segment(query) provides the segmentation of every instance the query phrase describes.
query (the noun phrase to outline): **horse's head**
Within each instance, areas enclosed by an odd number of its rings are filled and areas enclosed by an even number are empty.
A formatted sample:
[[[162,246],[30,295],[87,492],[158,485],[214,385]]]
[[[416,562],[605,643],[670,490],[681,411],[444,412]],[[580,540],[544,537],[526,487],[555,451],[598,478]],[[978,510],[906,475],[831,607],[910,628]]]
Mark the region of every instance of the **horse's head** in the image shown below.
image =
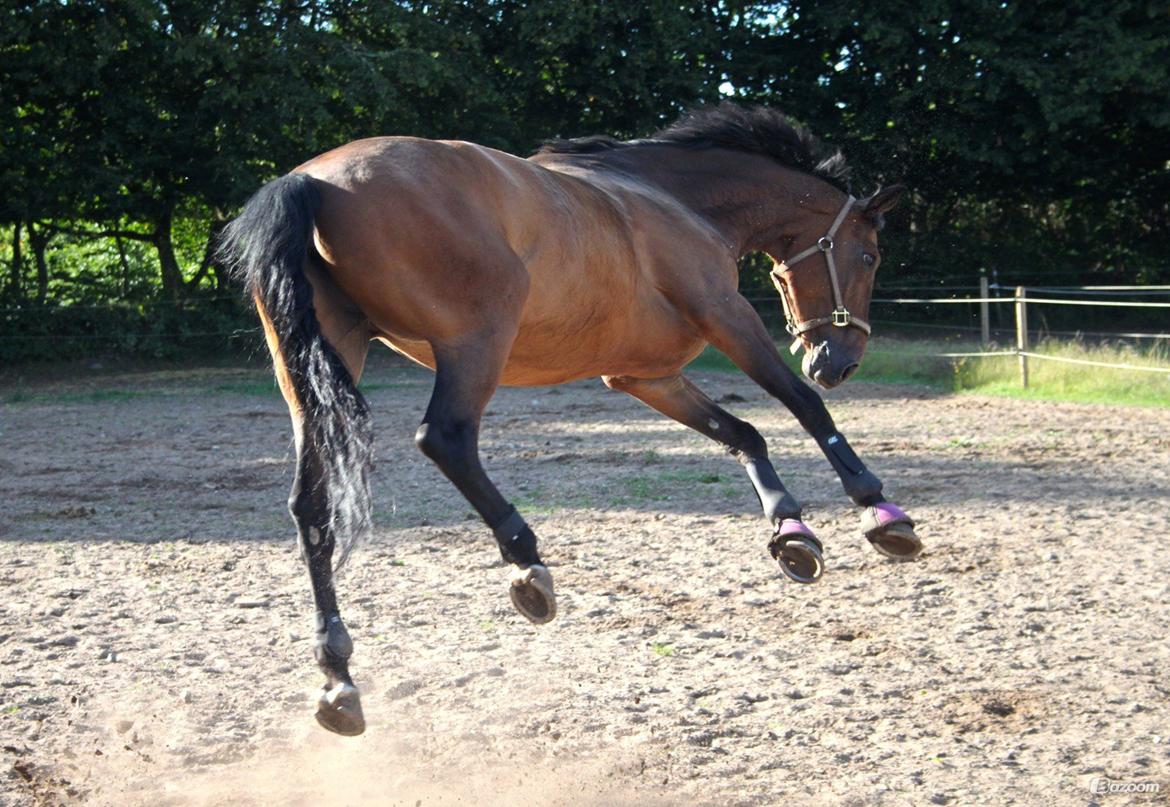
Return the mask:
[[[774,262],[772,278],[781,296],[794,352],[803,346],[806,350],[801,366],[806,376],[824,388],[832,388],[844,381],[857,369],[864,353],[870,331],[867,319],[875,272],[880,262],[877,240],[883,214],[895,206],[905,189],[895,184],[859,201],[851,196],[842,206],[828,214],[810,214],[798,224],[804,230],[788,236],[771,254]]]

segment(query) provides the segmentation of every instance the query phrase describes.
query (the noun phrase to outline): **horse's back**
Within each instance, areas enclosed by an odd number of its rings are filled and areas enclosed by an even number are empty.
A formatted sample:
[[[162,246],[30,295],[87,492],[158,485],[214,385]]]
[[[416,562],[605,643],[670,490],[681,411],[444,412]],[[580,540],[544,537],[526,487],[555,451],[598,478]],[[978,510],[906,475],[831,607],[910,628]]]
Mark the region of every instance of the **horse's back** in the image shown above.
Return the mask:
[[[314,159],[296,169],[319,179],[323,195],[315,242],[334,281],[366,312],[375,331],[394,346],[426,364],[433,364],[428,344],[474,333],[509,315],[519,319],[517,335],[504,383],[547,383],[608,372],[647,343],[647,333],[663,332],[670,343],[654,353],[682,350],[676,313],[663,306],[651,262],[662,259],[673,212],[635,189],[605,187],[490,148],[463,142],[391,137],[356,141]],[[508,308],[518,299],[520,312]]]
[[[295,170],[308,173],[323,182],[324,212],[317,225],[326,239],[332,229],[350,239],[364,235],[352,232],[351,222],[392,221],[394,233],[366,232],[370,238],[387,236],[397,247],[408,243],[416,232],[419,236],[441,236],[443,254],[456,257],[466,245],[479,261],[493,257],[482,253],[487,239],[501,239],[526,265],[543,260],[562,264],[587,259],[590,249],[608,254],[631,244],[621,201],[591,185],[498,150],[462,141],[437,141],[406,137],[384,137],[355,141],[311,160]]]

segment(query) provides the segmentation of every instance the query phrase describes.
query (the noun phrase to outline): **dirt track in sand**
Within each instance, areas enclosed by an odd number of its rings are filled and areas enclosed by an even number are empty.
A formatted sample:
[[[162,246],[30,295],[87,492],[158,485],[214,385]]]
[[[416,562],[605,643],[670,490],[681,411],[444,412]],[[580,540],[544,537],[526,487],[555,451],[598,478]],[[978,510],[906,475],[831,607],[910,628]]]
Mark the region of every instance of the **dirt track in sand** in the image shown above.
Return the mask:
[[[747,479],[716,446],[594,382],[547,390],[500,390],[485,421],[485,464],[537,530],[558,586],[561,613],[555,624],[536,630],[511,610],[493,540],[410,440],[429,393],[429,373],[378,362],[368,378],[380,443],[375,482],[379,528],[339,583],[370,729],[357,740],[328,736],[311,719],[318,676],[310,655],[310,597],[283,508],[291,472],[287,416],[266,372],[249,369],[150,374],[24,387],[20,400],[0,407],[0,805],[80,800],[100,804],[824,804],[1154,803],[1170,794],[1170,552],[1170,411],[937,396],[912,388],[859,384],[829,396],[837,422],[899,501],[917,517],[928,550],[916,564],[892,564],[868,548],[831,472],[790,417],[738,374],[696,373],[698,383],[766,434],[778,468],[826,545],[828,572],[816,587],[786,583],[765,553],[766,532]],[[1162,795],[1090,794],[1093,777],[1160,784]]]

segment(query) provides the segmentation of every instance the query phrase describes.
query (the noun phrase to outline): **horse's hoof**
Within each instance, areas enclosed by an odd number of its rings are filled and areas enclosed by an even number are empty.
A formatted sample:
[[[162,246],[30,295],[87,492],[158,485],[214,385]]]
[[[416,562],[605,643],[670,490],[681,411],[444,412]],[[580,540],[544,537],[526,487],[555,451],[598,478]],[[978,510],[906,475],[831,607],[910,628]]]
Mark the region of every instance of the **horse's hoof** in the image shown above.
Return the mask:
[[[779,526],[769,546],[770,552],[786,576],[798,583],[813,583],[820,579],[824,569],[823,548],[811,529],[797,519],[785,519]]]
[[[365,723],[358,689],[351,684],[341,683],[331,689],[325,689],[318,701],[318,709],[315,716],[319,724],[329,731],[345,736],[356,736],[364,733]]]
[[[877,551],[887,557],[898,560],[908,560],[916,557],[923,551],[923,544],[909,524],[903,523],[896,523],[888,526],[881,531],[873,535],[867,535],[868,540]]]
[[[794,581],[801,583],[813,583],[818,581],[822,575],[824,567],[824,561],[820,549],[812,542],[801,539],[793,539],[784,542],[779,548],[777,560],[783,573]]]
[[[525,568],[515,568],[512,573],[509,590],[511,600],[515,608],[533,624],[546,624],[556,617],[556,603],[552,577],[546,566],[539,564],[534,564]]]
[[[880,554],[893,559],[902,560],[912,559],[922,552],[923,544],[913,530],[914,522],[899,507],[888,502],[883,502],[867,509],[862,518],[862,528],[866,538]]]

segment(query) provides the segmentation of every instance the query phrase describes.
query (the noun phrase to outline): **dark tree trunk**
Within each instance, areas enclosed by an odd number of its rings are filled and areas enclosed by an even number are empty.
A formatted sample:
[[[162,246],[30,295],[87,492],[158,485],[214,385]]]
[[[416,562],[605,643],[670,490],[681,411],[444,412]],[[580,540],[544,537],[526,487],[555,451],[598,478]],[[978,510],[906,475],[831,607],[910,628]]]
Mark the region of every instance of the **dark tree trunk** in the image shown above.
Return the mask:
[[[47,246],[51,236],[44,230],[38,231],[31,220],[27,224],[30,244],[32,248],[37,272],[37,303],[43,305],[47,300],[49,275],[46,257]]]
[[[218,252],[222,233],[229,223],[231,219],[216,207],[214,214],[209,242],[211,248],[209,256],[216,283],[217,290],[226,290],[230,285],[230,276],[226,266],[222,262]]]
[[[221,233],[229,221],[217,211],[210,222],[208,235],[202,260],[198,270],[192,279],[186,284],[189,289],[196,289],[211,270],[215,279],[215,284],[218,289],[223,287],[224,274],[223,269],[218,262],[216,254]]]
[[[14,298],[19,299],[23,297],[23,262],[21,236],[22,222],[18,220],[13,224],[12,257],[10,268],[9,289]]]
[[[175,253],[172,237],[172,215],[168,213],[156,222],[156,228],[153,234],[153,243],[158,253],[159,259],[163,292],[166,297],[173,300],[179,299],[183,289],[183,283],[182,272]]]
[[[214,273],[217,290],[223,290],[229,288],[230,284],[230,277],[225,267],[217,260],[212,261],[212,269]]]
[[[120,295],[125,301],[129,296],[130,268],[125,249],[125,245],[121,236],[116,234],[114,237],[119,256],[121,273],[120,280]]]

